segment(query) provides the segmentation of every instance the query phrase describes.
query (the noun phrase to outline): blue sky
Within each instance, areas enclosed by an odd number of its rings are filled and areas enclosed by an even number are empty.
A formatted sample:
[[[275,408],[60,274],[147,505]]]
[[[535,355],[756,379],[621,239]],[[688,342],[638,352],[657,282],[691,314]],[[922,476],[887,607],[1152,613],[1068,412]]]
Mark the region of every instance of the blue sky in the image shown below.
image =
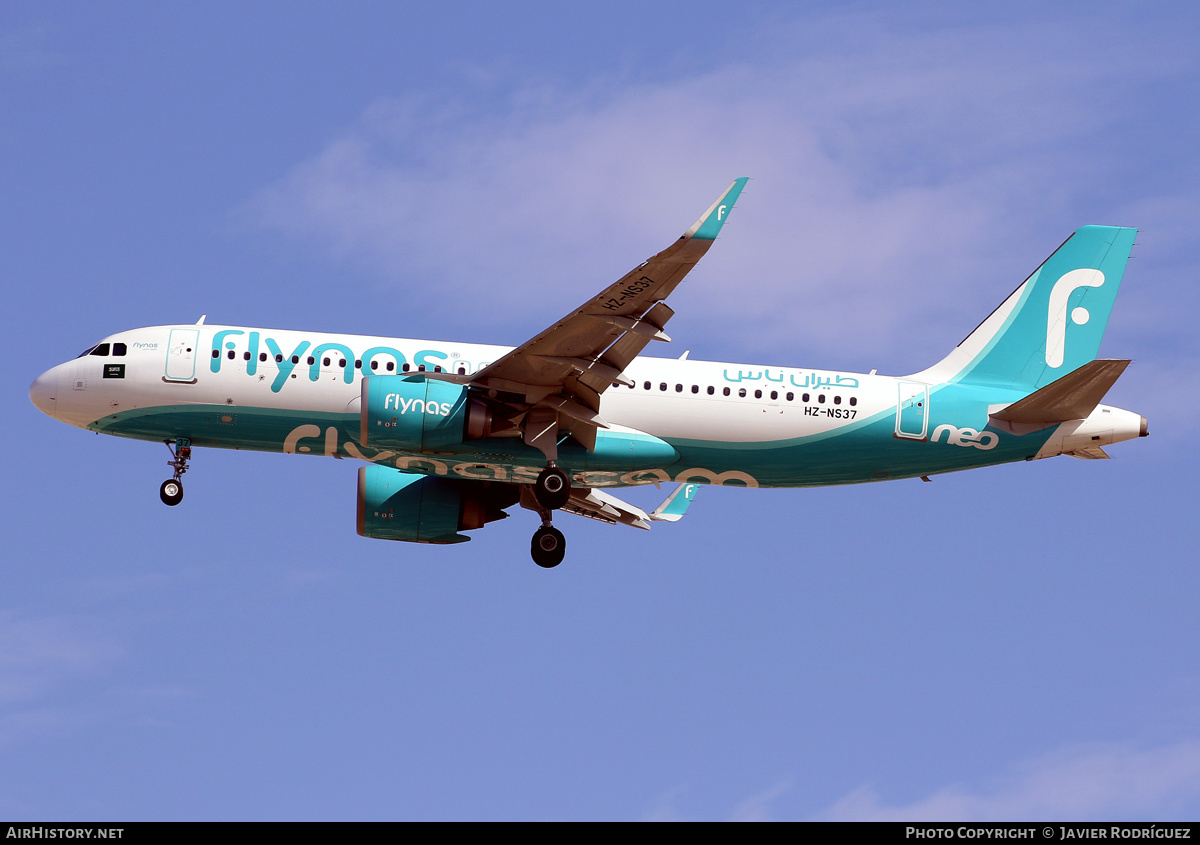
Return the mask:
[[[6,589],[0,599],[0,814],[35,819],[427,819],[1194,818],[1200,810],[1200,682],[1193,427],[1198,399],[1197,17],[1187,4],[917,4],[696,4],[564,9],[555,4],[4,4],[0,16],[0,271],[6,299],[2,480]],[[168,511],[157,499],[167,450],[69,429],[37,413],[25,394],[36,375],[120,328],[194,321],[518,344],[674,239],[736,175],[754,177],[720,241],[674,296],[669,355],[909,373],[941,357],[1076,227],[1094,222],[1142,229],[1101,353],[1135,360],[1108,400],[1149,417],[1151,437],[1111,448],[1112,462],[1059,459],[910,482],[797,491],[703,489],[686,521],[639,533],[563,516],[569,560],[549,573],[527,560],[533,518],[525,511],[444,549],[364,540],[354,533],[355,468],[321,458],[197,451],[184,505]]]

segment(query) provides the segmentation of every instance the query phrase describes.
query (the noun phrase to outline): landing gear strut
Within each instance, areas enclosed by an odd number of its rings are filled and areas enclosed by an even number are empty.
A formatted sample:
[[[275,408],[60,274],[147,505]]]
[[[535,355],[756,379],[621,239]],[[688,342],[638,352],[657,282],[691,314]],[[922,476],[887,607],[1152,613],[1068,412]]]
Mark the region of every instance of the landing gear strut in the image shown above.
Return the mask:
[[[571,494],[571,480],[569,475],[556,465],[559,430],[559,418],[555,409],[534,407],[527,413],[524,425],[524,442],[545,454],[547,463],[532,486],[532,491],[522,487],[522,505],[540,514],[543,523],[531,539],[531,553],[535,563],[544,568],[553,568],[563,561],[565,553],[565,537],[552,524],[553,512],[567,505]]]
[[[542,525],[535,533],[531,541],[531,554],[535,563],[544,568],[556,567],[564,559],[566,543],[564,535],[552,525],[553,512],[567,504],[570,496],[571,486],[569,475],[550,460],[533,485],[533,497],[536,503],[536,509],[542,518]]]
[[[176,506],[182,501],[183,495],[182,475],[187,471],[187,464],[191,456],[190,439],[180,438],[175,441],[174,448],[170,442],[166,444],[172,455],[172,460],[167,464],[174,469],[173,478],[164,481],[160,487],[160,498],[167,506]]]
[[[571,486],[569,475],[551,460],[538,476],[534,486],[534,493],[537,501],[544,509],[552,511],[563,507],[569,499]]]

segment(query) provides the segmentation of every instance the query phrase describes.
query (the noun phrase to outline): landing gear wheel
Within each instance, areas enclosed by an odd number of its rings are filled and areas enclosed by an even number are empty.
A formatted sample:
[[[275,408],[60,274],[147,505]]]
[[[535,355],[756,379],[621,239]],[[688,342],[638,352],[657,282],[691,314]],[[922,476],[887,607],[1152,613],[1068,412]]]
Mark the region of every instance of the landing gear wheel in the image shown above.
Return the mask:
[[[191,457],[190,439],[185,438],[178,438],[173,447],[170,441],[165,443],[173,458],[167,465],[175,470],[173,478],[163,482],[160,488],[160,497],[164,504],[171,506],[177,506],[183,499],[183,490],[181,476],[186,473],[188,468],[187,464]]]
[[[531,541],[531,554],[535,563],[544,568],[552,568],[561,563],[565,555],[565,538],[563,534],[552,526],[543,526],[536,531]]]
[[[183,495],[183,489],[181,481],[177,479],[170,479],[163,482],[160,488],[160,497],[164,504],[171,506],[176,506],[182,501]]]
[[[534,485],[534,495],[539,505],[548,510],[556,510],[564,506],[569,499],[571,486],[569,477],[566,472],[554,465],[548,465],[540,473]]]

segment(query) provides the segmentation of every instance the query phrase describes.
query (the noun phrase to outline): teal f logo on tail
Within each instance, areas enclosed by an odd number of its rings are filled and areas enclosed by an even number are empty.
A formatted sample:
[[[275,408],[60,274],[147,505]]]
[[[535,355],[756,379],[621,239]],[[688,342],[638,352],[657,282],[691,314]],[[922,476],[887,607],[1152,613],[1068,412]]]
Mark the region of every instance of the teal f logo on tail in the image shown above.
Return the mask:
[[[1030,389],[1039,389],[1095,359],[1138,230],[1132,228],[1088,226],[1080,228],[992,313],[953,353],[932,369],[947,381],[998,385]]]
[[[1046,352],[1046,365],[1055,370],[1063,366],[1065,355],[1067,306],[1071,296],[1075,291],[1083,287],[1097,288],[1104,286],[1105,276],[1100,270],[1081,268],[1068,272],[1057,280],[1050,292],[1047,317]],[[1071,309],[1070,321],[1081,326],[1090,320],[1090,313],[1082,304]]]

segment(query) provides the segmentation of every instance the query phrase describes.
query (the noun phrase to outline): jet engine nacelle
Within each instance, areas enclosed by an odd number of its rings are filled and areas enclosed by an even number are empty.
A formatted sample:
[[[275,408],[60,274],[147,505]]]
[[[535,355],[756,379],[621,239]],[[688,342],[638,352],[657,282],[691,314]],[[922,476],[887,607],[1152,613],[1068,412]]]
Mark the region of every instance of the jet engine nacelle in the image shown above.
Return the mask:
[[[487,482],[452,481],[434,476],[423,476],[377,465],[360,467],[358,479],[357,532],[362,537],[439,544],[459,543],[471,539],[457,532],[483,527],[487,522],[507,517],[503,509],[516,503],[519,495],[514,486]]]
[[[464,451],[467,421],[474,403],[468,396],[465,386],[427,378],[422,374],[371,376],[363,379],[361,390],[361,442],[363,446],[401,451],[434,452]]]

